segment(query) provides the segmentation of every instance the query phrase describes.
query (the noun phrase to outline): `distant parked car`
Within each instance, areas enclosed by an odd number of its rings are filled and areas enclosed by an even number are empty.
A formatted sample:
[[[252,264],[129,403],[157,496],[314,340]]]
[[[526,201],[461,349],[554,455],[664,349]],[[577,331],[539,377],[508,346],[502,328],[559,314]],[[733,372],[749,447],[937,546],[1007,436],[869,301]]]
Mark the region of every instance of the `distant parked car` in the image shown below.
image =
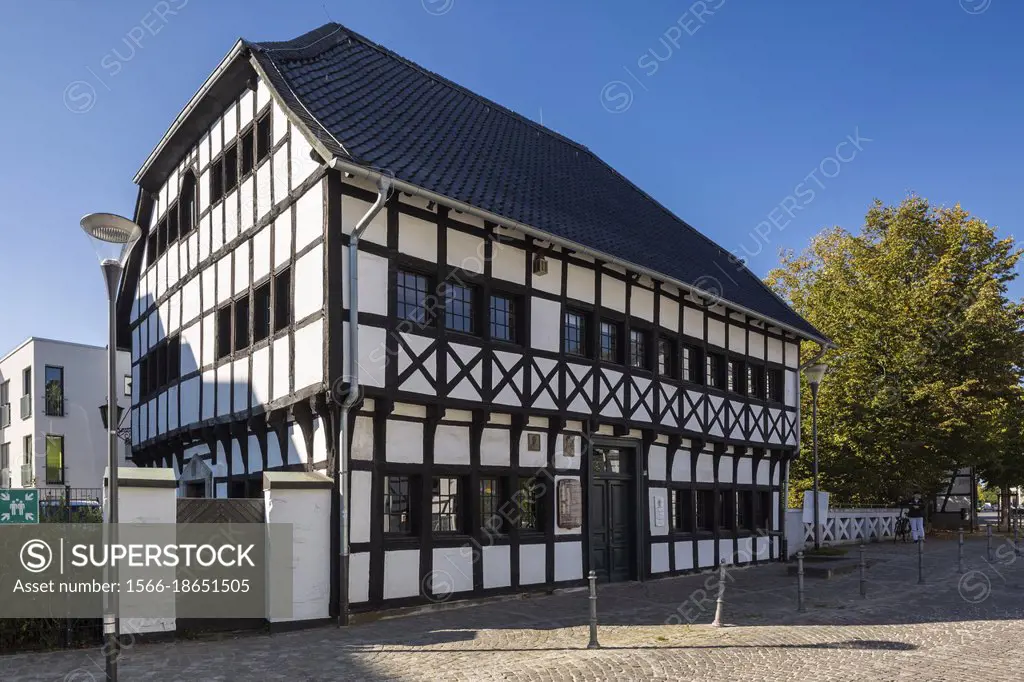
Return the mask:
[[[995,510],[994,509],[992,503],[986,503],[988,502],[984,503],[982,507],[982,511],[986,511],[986,512]]]

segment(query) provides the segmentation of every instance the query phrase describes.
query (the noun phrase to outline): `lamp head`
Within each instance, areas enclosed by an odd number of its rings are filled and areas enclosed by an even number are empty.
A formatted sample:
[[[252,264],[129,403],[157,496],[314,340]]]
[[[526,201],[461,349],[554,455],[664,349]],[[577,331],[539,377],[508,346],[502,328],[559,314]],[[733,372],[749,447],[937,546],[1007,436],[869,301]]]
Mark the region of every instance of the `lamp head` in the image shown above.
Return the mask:
[[[127,255],[143,233],[140,226],[124,217],[107,213],[91,213],[81,219],[80,224],[83,230],[90,238],[102,265],[107,265],[110,260],[123,267]]]
[[[803,370],[808,382],[811,386],[816,388],[822,381],[828,369],[828,365],[824,363],[814,363]]]

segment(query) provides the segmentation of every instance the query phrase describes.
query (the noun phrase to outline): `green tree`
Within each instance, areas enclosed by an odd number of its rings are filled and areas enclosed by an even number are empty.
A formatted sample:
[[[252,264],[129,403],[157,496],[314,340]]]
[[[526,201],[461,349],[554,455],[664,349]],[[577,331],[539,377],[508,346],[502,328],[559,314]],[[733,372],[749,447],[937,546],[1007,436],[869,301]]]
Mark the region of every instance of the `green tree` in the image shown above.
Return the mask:
[[[836,226],[817,235],[802,254],[784,253],[780,267],[768,274],[767,283],[838,346],[824,357],[831,367],[819,395],[819,442],[821,487],[848,504],[888,503],[918,489],[927,495],[938,491],[950,472],[964,465],[982,465],[995,482],[1020,471],[1007,464],[1020,461],[1020,422],[1013,423],[1014,414],[1024,414],[1019,385],[1024,346],[1024,307],[1007,296],[1006,286],[1014,277],[1021,250],[1012,238],[1000,238],[988,224],[959,208],[934,208],[923,198],[912,196],[895,206],[874,202],[858,235]],[[810,486],[810,390],[802,390],[802,456],[793,466],[793,495]],[[804,358],[817,348],[810,343]]]

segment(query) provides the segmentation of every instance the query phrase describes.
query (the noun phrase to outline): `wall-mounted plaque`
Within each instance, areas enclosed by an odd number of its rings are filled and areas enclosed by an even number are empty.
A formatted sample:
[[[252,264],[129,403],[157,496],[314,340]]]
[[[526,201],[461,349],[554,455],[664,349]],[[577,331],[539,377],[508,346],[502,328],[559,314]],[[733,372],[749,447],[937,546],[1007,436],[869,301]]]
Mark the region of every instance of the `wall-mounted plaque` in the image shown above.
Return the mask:
[[[527,449],[532,452],[536,452],[541,450],[541,439],[539,433],[527,433]]]
[[[563,438],[563,455],[567,457],[574,457],[576,454],[576,445],[575,447],[576,439],[574,435],[565,435]]]
[[[557,482],[558,517],[556,522],[561,529],[574,529],[582,526],[582,504],[581,485],[579,479],[564,479]]]
[[[666,523],[665,499],[659,496],[653,498],[654,502],[654,518],[656,527],[664,527]]]

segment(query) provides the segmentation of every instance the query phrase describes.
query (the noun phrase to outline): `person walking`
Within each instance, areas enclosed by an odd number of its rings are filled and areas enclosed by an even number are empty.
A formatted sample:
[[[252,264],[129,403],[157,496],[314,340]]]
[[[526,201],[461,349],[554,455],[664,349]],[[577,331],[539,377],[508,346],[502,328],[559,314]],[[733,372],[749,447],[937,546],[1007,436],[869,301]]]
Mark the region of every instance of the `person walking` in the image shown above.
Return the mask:
[[[924,520],[926,508],[926,504],[923,500],[920,492],[916,491],[913,494],[912,499],[905,503],[908,509],[908,515],[912,539],[915,543],[924,539]]]

